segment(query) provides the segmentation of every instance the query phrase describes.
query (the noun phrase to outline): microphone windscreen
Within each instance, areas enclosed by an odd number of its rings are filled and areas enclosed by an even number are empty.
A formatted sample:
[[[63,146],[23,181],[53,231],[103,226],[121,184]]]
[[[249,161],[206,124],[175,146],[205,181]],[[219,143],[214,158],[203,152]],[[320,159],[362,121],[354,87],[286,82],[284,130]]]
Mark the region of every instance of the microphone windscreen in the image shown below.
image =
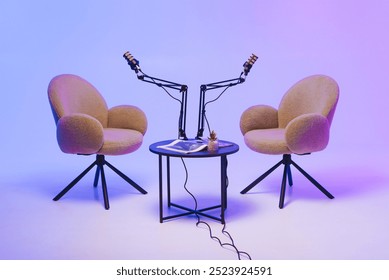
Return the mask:
[[[126,60],[130,66],[132,70],[137,70],[137,66],[139,66],[139,61],[134,58],[129,52],[130,51],[128,51],[124,53],[123,56]]]

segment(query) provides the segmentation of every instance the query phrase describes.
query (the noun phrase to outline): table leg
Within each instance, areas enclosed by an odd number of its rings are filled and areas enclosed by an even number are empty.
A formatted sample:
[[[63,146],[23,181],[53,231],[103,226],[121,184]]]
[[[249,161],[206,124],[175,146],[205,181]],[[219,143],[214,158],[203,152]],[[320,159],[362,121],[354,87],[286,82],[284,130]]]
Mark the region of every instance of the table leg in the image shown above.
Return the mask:
[[[166,160],[167,168],[166,166],[167,172],[167,204],[169,208],[171,205],[171,192],[170,185],[171,187],[170,182],[171,182],[170,179],[170,157],[168,156],[166,156]]]
[[[224,156],[221,156],[221,221],[224,225],[225,221],[224,214],[225,210],[227,207],[227,158],[224,154]]]
[[[160,219],[160,223],[164,222],[163,221],[163,178],[162,171],[163,173],[162,166],[162,155],[159,155],[159,205]]]
[[[159,200],[160,224],[165,220],[171,219],[196,213],[203,216],[220,221],[223,225],[225,222],[225,210],[227,207],[227,189],[228,185],[227,168],[228,163],[226,155],[220,157],[221,159],[221,204],[198,210],[196,209],[192,209],[172,203],[171,200],[171,186],[170,163],[170,157],[166,155],[166,167],[167,199],[168,207],[174,206],[181,209],[187,211],[180,214],[164,217],[163,214],[163,156],[158,154],[159,158]],[[206,211],[220,207],[221,212],[220,219],[215,217],[202,212]]]

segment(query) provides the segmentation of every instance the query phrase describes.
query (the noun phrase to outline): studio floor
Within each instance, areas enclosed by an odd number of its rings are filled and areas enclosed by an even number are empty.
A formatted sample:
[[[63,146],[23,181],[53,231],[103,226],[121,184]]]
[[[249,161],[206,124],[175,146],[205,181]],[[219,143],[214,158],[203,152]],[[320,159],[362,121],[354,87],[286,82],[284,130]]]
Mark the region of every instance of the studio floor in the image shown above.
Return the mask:
[[[304,260],[341,260],[351,260],[359,266],[359,260],[382,260],[386,269],[389,258],[389,195],[388,148],[389,132],[387,128],[388,97],[389,1],[381,0],[365,1],[337,0],[315,1],[302,0],[284,1],[233,0],[195,1],[94,1],[84,0],[50,1],[2,0],[0,4],[1,63],[3,104],[0,117],[2,157],[0,178],[0,264],[16,263],[4,279],[21,278],[15,270],[31,273],[16,260],[41,260],[46,271],[46,260],[128,260],[179,260],[223,260],[238,260],[236,251],[215,241],[204,224],[196,225],[196,216],[188,216],[160,223],[158,199],[158,157],[149,151],[150,143],[177,136],[178,104],[157,87],[141,83],[122,56],[128,50],[138,61],[143,70],[149,75],[189,85],[186,133],[196,135],[199,98],[198,91],[202,84],[238,77],[247,58],[254,53],[259,57],[243,85],[229,89],[220,99],[221,90],[207,93],[207,118],[219,136],[240,145],[239,153],[228,156],[228,207],[226,211],[226,228],[238,250],[248,253],[253,260],[288,260]],[[101,186],[93,187],[93,172],[89,174],[73,189],[58,201],[51,200],[93,161],[94,157],[63,154],[58,147],[54,121],[47,97],[47,88],[52,77],[66,73],[79,75],[94,85],[105,98],[109,107],[126,104],[138,106],[147,114],[148,126],[143,147],[131,154],[106,159],[149,192],[143,196],[111,171],[106,169],[110,208],[107,212],[104,208]],[[292,167],[294,186],[287,189],[284,210],[278,208],[282,171],[281,167],[244,196],[241,190],[282,158],[252,152],[244,145],[239,126],[240,115],[247,107],[264,103],[276,108],[285,92],[300,79],[315,74],[325,74],[335,79],[340,86],[340,97],[331,129],[330,145],[323,151],[306,156],[293,156],[294,160],[336,197],[330,200]],[[186,187],[197,199],[200,208],[220,202],[220,162],[216,159],[187,159],[188,175]],[[194,201],[184,189],[185,171],[181,162],[176,158],[172,163],[172,197],[174,202],[193,207]],[[357,278],[335,274],[325,266],[330,275],[314,271],[312,278],[362,279],[389,278],[380,271],[380,278],[368,270]],[[220,223],[202,217],[222,243],[229,241]],[[66,269],[61,269],[48,276],[58,279]],[[75,268],[77,279],[86,278]],[[93,261],[93,270],[104,276]],[[180,211],[164,209],[167,213],[176,214]]]
[[[158,210],[158,175],[157,156],[148,152],[148,148],[145,144],[138,152],[125,156],[107,158],[111,162],[148,191],[147,195],[141,195],[111,171],[106,172],[111,209],[104,210],[101,187],[93,189],[93,173],[89,174],[73,189],[57,202],[52,201],[53,197],[91,162],[94,158],[56,153],[49,158],[34,159],[34,163],[26,163],[16,159],[10,161],[8,168],[0,178],[2,201],[0,205],[1,220],[0,241],[0,258],[14,260],[25,259],[52,260],[74,259],[155,260],[233,260],[238,258],[236,252],[228,246],[223,248],[214,240],[210,238],[208,229],[202,225],[196,226],[196,217],[190,216],[159,223]],[[389,210],[389,177],[383,157],[379,154],[357,155],[343,155],[330,149],[310,156],[296,157],[296,161],[336,197],[332,200],[328,199],[293,168],[294,186],[286,191],[285,209],[278,209],[278,201],[282,170],[278,169],[246,195],[239,194],[241,190],[280,159],[276,156],[268,156],[252,153],[242,146],[240,152],[229,156],[228,175],[228,207],[226,211],[226,229],[231,235],[238,249],[248,253],[254,260],[277,260],[293,259],[302,260],[372,260],[389,258],[389,220],[385,217]],[[218,162],[210,159],[191,159],[186,161],[189,174],[187,187],[196,197],[200,206],[218,201],[220,188]],[[173,201],[193,206],[193,199],[184,190],[185,173],[181,161],[172,161]],[[222,224],[206,218],[200,218],[209,224],[214,234],[224,243],[230,240],[222,233]],[[180,213],[169,209],[173,213]]]

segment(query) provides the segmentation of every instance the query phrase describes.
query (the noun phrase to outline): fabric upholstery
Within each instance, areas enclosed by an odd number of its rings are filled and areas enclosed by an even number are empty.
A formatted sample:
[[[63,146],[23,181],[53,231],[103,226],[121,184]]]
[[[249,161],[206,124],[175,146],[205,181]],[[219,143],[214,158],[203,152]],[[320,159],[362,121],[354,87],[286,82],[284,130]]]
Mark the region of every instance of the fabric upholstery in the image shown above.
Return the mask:
[[[50,103],[57,126],[57,138],[60,148],[64,153],[83,154],[121,155],[135,151],[142,145],[143,137],[147,129],[147,120],[144,112],[135,106],[127,105],[118,106],[108,109],[107,105],[104,99],[97,89],[84,79],[78,76],[70,74],[65,74],[54,77],[51,81],[48,88],[48,94]]]
[[[68,74],[65,74],[54,77],[51,81],[48,88],[49,96],[49,100],[53,110],[55,120],[58,121],[62,116],[74,113],[83,113],[91,116],[99,120],[103,127],[107,127],[108,117],[108,109],[105,100],[96,88],[88,82],[79,76]]]
[[[333,115],[339,96],[339,89],[337,83],[330,77],[322,75],[314,75],[301,80],[290,88],[283,97],[278,108],[279,126],[284,129],[291,120],[300,115],[310,113],[317,113],[327,117],[329,123],[331,123]]]
[[[109,122],[108,127],[112,128],[116,128],[131,129],[138,131],[144,135],[147,129],[146,117],[143,111],[135,106],[127,105],[122,105],[111,108],[108,113],[108,118]]]
[[[93,154],[98,152],[104,144],[104,130],[100,122],[96,119],[88,115],[79,113],[71,113],[73,114],[65,115],[60,118],[57,124],[57,139],[60,149],[65,153],[78,154],[76,153],[89,154]]]
[[[325,149],[329,141],[330,127],[339,97],[339,89],[337,83],[330,77],[323,75],[314,75],[305,78],[295,84],[286,92],[281,101],[278,109],[265,105],[256,105],[249,108],[243,112],[240,122],[240,128],[247,146],[254,151],[266,154],[300,154],[316,152]]]
[[[247,132],[244,136],[245,144],[252,150],[260,153],[267,154],[274,154],[272,155],[281,154],[290,154],[291,152],[288,147],[285,140],[285,130],[278,128],[273,128],[271,129],[255,129]]]
[[[278,111],[274,108],[270,106],[266,105],[256,105],[251,107],[244,111],[241,118],[242,120],[240,123],[240,129],[243,135],[247,132],[255,129],[259,129],[278,128]]]
[[[329,141],[329,123],[326,117],[320,114],[313,113],[309,114],[305,114],[301,115],[290,121],[285,129],[285,141],[288,147],[292,153],[299,154],[309,153],[322,150],[326,147]]]
[[[108,155],[121,155],[133,152],[138,149],[141,145],[143,140],[143,134],[140,132],[135,130],[129,129],[108,128],[104,130],[104,143],[97,153],[97,154]]]

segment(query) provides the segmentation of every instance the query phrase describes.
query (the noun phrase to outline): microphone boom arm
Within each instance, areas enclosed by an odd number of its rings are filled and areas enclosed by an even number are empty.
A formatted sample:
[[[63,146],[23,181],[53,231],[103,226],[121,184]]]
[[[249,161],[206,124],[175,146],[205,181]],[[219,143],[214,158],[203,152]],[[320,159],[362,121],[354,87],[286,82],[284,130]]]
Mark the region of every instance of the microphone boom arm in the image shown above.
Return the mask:
[[[187,98],[188,86],[183,84],[181,84],[174,82],[169,81],[158,78],[152,77],[144,73],[140,70],[140,71],[143,75],[138,75],[138,79],[142,81],[156,85],[159,87],[164,88],[168,88],[172,89],[177,90],[181,93],[180,107],[180,111],[178,129],[178,139],[183,139],[187,140],[188,139],[186,135],[185,128],[186,130],[186,120],[187,102]]]
[[[206,91],[215,89],[224,88],[228,88],[242,83],[246,80],[244,78],[243,80],[242,75],[239,78],[226,80],[223,81],[206,84],[201,85],[200,88],[200,99],[199,103],[198,124],[198,129],[196,139],[201,139],[201,137],[203,137],[204,128],[205,114],[205,97]]]
[[[135,71],[139,80],[156,85],[162,88],[174,99],[180,102],[181,106],[180,110],[178,134],[178,139],[188,139],[185,132],[186,124],[187,96],[188,86],[181,84],[153,77],[143,73],[139,65],[139,61],[134,58],[128,51],[123,56],[131,67],[131,69]],[[253,65],[258,58],[254,53],[249,58],[243,65],[243,70],[238,78],[232,79],[206,84],[200,85],[200,100],[199,104],[198,129],[196,139],[201,139],[204,130],[205,110],[206,103],[205,102],[205,95],[206,91],[221,88],[226,88],[214,101],[230,87],[240,84],[244,82]],[[181,101],[170,95],[166,88],[169,88],[177,90],[182,94]]]
[[[185,132],[186,124],[187,97],[188,87],[189,86],[177,83],[150,76],[144,73],[141,69],[139,65],[139,61],[134,58],[129,52],[125,52],[123,56],[126,60],[130,66],[132,70],[134,70],[137,75],[138,79],[145,82],[157,85],[159,87],[163,88],[168,94],[170,96],[180,102],[180,111],[178,129],[178,139],[188,139]],[[177,90],[182,94],[180,100],[170,95],[166,88]]]
[[[146,82],[157,85],[159,87],[164,87],[173,89],[181,91],[183,87],[186,87],[186,85],[184,85],[177,83],[161,79],[153,77],[150,76],[142,72],[141,71],[142,75],[138,75],[138,79],[143,81]]]
[[[200,99],[199,103],[198,124],[198,129],[196,139],[202,139],[204,130],[205,110],[205,105],[206,107],[205,98],[205,94],[207,90],[222,88],[226,88],[221,94],[228,88],[245,82],[245,80],[253,65],[259,57],[254,54],[252,54],[249,58],[243,65],[243,70],[240,75],[239,78],[226,80],[212,83],[208,84],[204,84],[200,86]]]

